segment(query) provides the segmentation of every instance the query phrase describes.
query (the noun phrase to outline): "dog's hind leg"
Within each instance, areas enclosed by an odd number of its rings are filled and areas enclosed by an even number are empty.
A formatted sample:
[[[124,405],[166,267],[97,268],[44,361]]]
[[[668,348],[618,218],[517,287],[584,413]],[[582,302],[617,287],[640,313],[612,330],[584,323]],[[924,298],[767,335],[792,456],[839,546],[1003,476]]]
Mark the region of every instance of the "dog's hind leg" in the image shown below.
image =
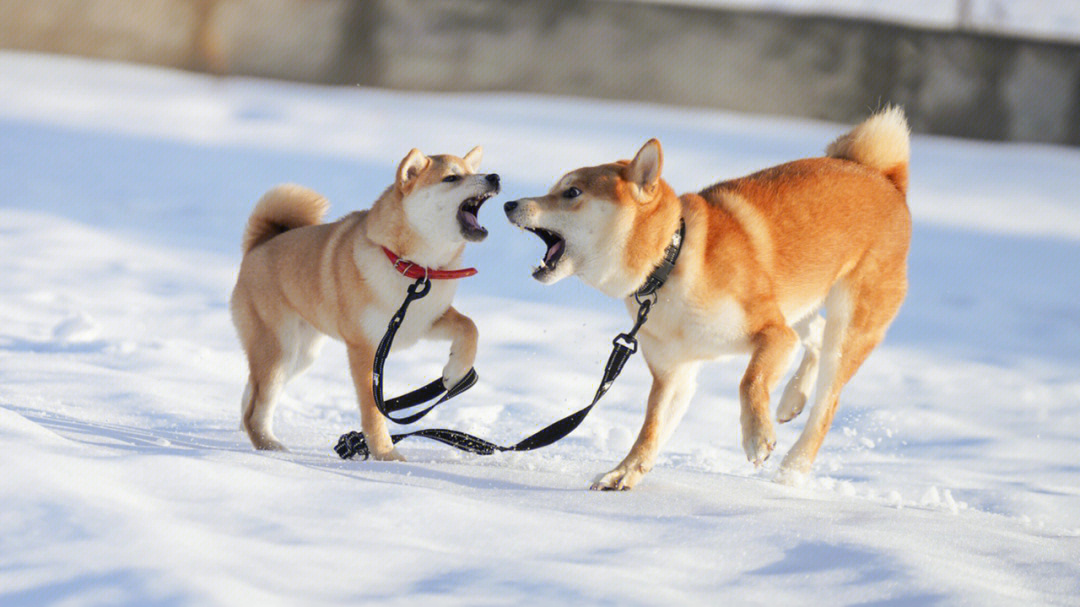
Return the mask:
[[[753,350],[748,367],[740,384],[741,424],[743,434],[742,445],[749,461],[758,467],[769,457],[776,444],[775,433],[769,408],[770,395],[789,366],[794,351],[798,343],[798,336],[781,318],[766,323],[754,332],[750,339]]]
[[[887,273],[876,264],[871,264],[871,270],[862,271],[858,268],[848,277],[833,287],[826,301],[827,317],[824,331],[820,369],[812,408],[800,437],[782,462],[777,481],[785,482],[792,473],[805,473],[809,471],[834,418],[840,391],[883,338],[886,330],[899,309],[906,292],[906,275],[903,265]]]
[[[247,348],[250,372],[248,385],[244,394],[242,423],[254,447],[260,450],[286,450],[284,446],[275,436],[272,429],[273,416],[279,394],[286,378],[285,362],[285,353],[277,337],[267,330],[256,334]]]
[[[788,383],[777,407],[776,418],[779,423],[785,423],[797,417],[802,411],[810,397],[817,378],[825,319],[816,313],[796,323],[792,327],[798,335],[804,347],[804,355],[799,367]]]
[[[305,372],[314,362],[317,358],[325,341],[326,336],[308,322],[302,319],[298,319],[299,326],[296,335],[294,351],[292,355],[292,363],[289,375],[290,379]]]
[[[248,411],[252,405],[252,398],[253,390],[252,383],[249,379],[244,390],[241,400],[241,404],[239,428],[241,430],[245,430],[244,419],[247,415]]]
[[[281,323],[269,323],[265,321],[266,316],[260,314],[243,285],[238,285],[233,294],[230,303],[234,323],[246,354],[249,370],[249,377],[241,401],[241,428],[245,430],[255,448],[262,450],[285,450],[284,446],[274,435],[272,428],[273,415],[277,399],[292,363],[292,351],[283,346],[282,337],[273,329]]]

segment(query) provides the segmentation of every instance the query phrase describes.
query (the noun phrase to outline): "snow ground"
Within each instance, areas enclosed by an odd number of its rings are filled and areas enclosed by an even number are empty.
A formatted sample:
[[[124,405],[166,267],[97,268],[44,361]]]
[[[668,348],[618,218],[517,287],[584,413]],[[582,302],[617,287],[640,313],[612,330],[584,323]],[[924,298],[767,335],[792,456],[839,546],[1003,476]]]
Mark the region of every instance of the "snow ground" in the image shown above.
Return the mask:
[[[0,52],[0,412],[0,601],[1,605],[375,604],[660,604],[1076,605],[1080,589],[1080,306],[1075,296],[1080,268],[1080,151],[1065,148],[914,138],[910,200],[915,220],[909,297],[887,340],[849,385],[812,479],[799,488],[770,483],[779,457],[755,472],[739,449],[737,387],[745,358],[705,366],[691,409],[652,473],[631,493],[586,492],[590,478],[618,463],[640,425],[649,376],[638,356],[583,426],[566,440],[538,453],[477,458],[424,442],[402,443],[409,463],[341,462],[329,449],[340,433],[359,424],[342,348],[332,343],[309,374],[288,385],[275,425],[291,454],[256,454],[236,426],[245,365],[226,311],[243,222],[259,194],[275,183],[295,180],[328,194],[334,217],[373,201],[408,148],[462,153],[478,142],[487,149],[483,167],[502,173],[506,191],[480,213],[492,236],[467,254],[481,274],[459,286],[457,305],[480,326],[479,386],[433,415],[430,426],[451,426],[509,443],[580,406],[592,395],[612,336],[630,324],[621,306],[570,280],[545,288],[527,276],[542,247],[504,222],[500,202],[543,190],[566,169],[630,155],[651,135],[665,143],[666,176],[681,192],[820,150],[846,125],[640,105],[512,95],[426,95],[206,77],[158,69]],[[398,354],[388,367],[391,393],[438,375],[445,347],[426,343]],[[794,443],[802,418],[778,432],[781,453]]]

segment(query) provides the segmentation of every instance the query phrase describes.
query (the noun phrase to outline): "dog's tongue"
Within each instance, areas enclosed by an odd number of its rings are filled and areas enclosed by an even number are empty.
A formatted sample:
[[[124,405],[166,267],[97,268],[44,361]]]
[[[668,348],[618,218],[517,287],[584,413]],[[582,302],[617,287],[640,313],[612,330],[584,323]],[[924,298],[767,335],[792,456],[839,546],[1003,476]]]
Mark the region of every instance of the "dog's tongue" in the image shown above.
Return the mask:
[[[544,262],[548,263],[558,255],[562,250],[564,246],[564,241],[561,240],[550,246],[544,258]]]
[[[478,222],[478,218],[476,213],[471,212],[463,210],[461,214],[467,226],[470,228],[478,230],[483,229]]]

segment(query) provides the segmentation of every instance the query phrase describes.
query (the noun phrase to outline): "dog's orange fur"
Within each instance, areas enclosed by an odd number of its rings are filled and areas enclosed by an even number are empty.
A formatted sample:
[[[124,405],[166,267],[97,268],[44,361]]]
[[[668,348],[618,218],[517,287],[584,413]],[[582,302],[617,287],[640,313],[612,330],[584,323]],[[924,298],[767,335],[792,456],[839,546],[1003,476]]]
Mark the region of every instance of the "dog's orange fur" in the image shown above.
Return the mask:
[[[770,394],[787,369],[800,338],[806,346],[806,355],[778,407],[778,421],[789,421],[804,408],[814,376],[818,375],[816,399],[803,433],[780,466],[782,474],[808,471],[832,421],[841,389],[881,339],[907,293],[906,260],[910,237],[910,216],[906,203],[909,133],[901,110],[889,109],[867,120],[829,146],[827,157],[795,161],[712,186],[700,192],[677,196],[661,177],[662,155],[658,141],[650,140],[632,161],[579,169],[562,178],[547,196],[520,200],[509,216],[518,226],[564,231],[567,256],[579,276],[610,294],[625,298],[629,310],[637,309],[630,295],[656,265],[682,217],[687,227],[682,253],[642,332],[642,349],[654,378],[643,427],[631,451],[619,466],[596,481],[594,488],[631,488],[651,467],[661,445],[674,428],[694,390],[694,377],[701,362],[732,351],[750,352],[750,362],[740,386],[743,445],[749,459],[759,465],[773,450],[776,441],[769,411]],[[608,205],[590,211],[603,220],[588,228],[603,232],[600,238],[576,237],[573,216],[580,216],[591,205]],[[622,252],[607,259],[607,267],[596,270],[604,245]],[[564,194],[571,185],[584,192],[569,205]],[[817,335],[822,323],[816,312],[827,309],[823,340]]]

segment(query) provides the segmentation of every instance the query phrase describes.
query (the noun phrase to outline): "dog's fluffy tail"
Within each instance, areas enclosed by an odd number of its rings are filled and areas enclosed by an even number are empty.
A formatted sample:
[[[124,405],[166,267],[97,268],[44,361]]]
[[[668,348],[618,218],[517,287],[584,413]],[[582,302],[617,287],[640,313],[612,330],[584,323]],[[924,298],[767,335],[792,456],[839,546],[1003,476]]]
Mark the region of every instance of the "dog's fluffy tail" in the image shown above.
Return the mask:
[[[879,171],[893,183],[901,193],[906,195],[908,184],[908,166],[910,154],[910,132],[906,118],[902,109],[896,106],[890,106],[880,111],[831,143],[826,149],[826,156],[854,161]]]
[[[325,197],[310,189],[296,184],[283,184],[275,187],[265,193],[256,205],[248,221],[244,234],[242,246],[245,254],[264,242],[288,230],[300,227],[320,224],[330,205]]]

